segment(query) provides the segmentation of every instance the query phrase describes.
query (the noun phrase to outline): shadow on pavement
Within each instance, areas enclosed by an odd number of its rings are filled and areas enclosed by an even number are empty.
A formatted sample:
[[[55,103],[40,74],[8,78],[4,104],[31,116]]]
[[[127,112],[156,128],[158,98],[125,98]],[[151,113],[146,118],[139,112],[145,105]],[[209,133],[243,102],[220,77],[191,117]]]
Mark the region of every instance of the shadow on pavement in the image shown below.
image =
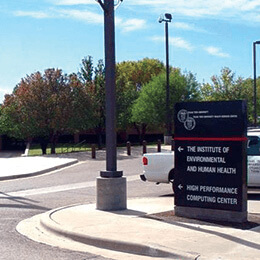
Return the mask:
[[[38,202],[37,201],[29,199],[23,197],[11,196],[6,193],[0,192],[0,208],[17,208],[26,209],[24,208],[32,209],[43,210],[47,211],[51,209],[44,207],[36,205],[34,204]],[[4,203],[7,202],[13,202],[13,204],[11,203]],[[3,203],[1,203],[1,200],[3,200]]]

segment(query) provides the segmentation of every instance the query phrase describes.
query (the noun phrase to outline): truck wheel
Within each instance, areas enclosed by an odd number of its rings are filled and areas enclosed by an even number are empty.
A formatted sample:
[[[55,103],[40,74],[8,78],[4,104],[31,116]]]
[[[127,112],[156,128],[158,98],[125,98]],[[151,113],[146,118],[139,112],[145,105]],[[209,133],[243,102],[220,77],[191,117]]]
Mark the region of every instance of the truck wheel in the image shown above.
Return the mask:
[[[169,178],[169,182],[173,182],[174,180],[174,168],[170,170],[168,178]]]
[[[171,169],[170,173],[169,174],[169,181],[172,185],[172,189],[174,194],[174,169]]]

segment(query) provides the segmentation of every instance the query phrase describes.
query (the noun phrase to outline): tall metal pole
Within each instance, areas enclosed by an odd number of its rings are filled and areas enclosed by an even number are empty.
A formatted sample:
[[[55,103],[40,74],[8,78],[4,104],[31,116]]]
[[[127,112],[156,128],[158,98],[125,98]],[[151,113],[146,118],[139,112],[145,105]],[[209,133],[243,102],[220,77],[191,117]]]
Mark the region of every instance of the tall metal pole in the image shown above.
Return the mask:
[[[256,100],[256,93],[257,95],[256,86],[256,42],[254,42],[253,45],[253,63],[254,79],[254,125],[256,128],[257,124],[257,115]]]
[[[117,171],[116,144],[116,114],[115,110],[116,106],[115,76],[115,36],[114,13],[114,0],[104,0],[104,18],[105,58],[105,77],[106,107],[106,171],[101,171],[100,174],[101,177],[111,178],[116,177],[120,177],[123,175],[122,171]]]
[[[171,22],[172,18],[172,15],[168,13],[164,13],[166,14],[160,16],[159,21],[159,23],[165,22],[165,31],[166,57],[166,105],[165,110],[166,108],[165,122],[166,128],[166,132],[164,136],[164,144],[171,144],[172,142],[172,126],[170,108],[170,96],[169,77],[169,44],[168,27],[168,23]]]
[[[167,132],[167,136],[171,136],[172,132],[171,122],[171,118],[169,106],[169,45],[168,28],[168,23],[166,20],[165,24],[165,28],[166,44],[166,120]]]
[[[123,210],[127,208],[126,179],[121,171],[117,171],[116,142],[116,102],[115,79],[115,35],[114,12],[114,0],[97,0],[104,11],[105,57],[105,76],[106,84],[105,82],[106,102],[106,171],[101,171],[96,183],[96,208],[100,210],[110,211],[111,210]]]

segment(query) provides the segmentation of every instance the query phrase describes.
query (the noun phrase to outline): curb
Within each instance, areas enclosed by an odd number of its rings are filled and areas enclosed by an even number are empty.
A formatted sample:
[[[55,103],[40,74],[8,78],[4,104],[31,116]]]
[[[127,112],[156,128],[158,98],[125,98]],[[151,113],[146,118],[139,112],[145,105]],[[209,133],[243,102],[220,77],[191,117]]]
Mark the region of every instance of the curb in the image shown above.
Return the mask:
[[[74,164],[78,163],[78,161],[79,160],[75,159],[71,161],[57,166],[54,166],[50,168],[30,173],[20,174],[8,176],[2,176],[0,177],[0,181],[10,180],[17,179],[21,178],[32,177],[40,175],[56,170],[73,165]]]
[[[75,204],[71,206],[64,207],[55,209],[46,213],[42,215],[40,219],[40,223],[41,227],[50,232],[56,235],[68,238],[74,241],[104,249],[116,251],[126,253],[145,256],[152,257],[168,258],[177,259],[187,260],[194,259],[195,256],[191,254],[182,255],[173,253],[171,252],[147,245],[142,245],[137,243],[121,241],[116,240],[112,239],[102,238],[98,238],[94,236],[84,234],[75,232],[71,230],[64,228],[52,219],[52,214],[58,211],[64,210],[64,209],[76,206]]]

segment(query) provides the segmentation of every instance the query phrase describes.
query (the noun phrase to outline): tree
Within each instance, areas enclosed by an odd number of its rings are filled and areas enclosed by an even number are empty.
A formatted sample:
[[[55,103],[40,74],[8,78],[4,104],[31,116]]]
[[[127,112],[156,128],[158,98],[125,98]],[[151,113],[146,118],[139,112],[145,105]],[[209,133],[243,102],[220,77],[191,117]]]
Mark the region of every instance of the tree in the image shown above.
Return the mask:
[[[248,118],[249,122],[253,122],[253,113],[254,109],[253,98],[253,80],[250,78],[244,79],[241,77],[236,77],[235,73],[229,68],[226,67],[221,70],[221,76],[216,76],[211,77],[212,83],[213,84],[205,83],[201,86],[201,92],[202,100],[207,101],[213,101],[236,100],[246,100],[247,102]],[[257,111],[260,111],[260,78],[257,78]]]
[[[92,106],[93,120],[93,127],[97,136],[99,149],[103,148],[102,147],[102,133],[104,132],[105,124],[105,69],[103,61],[99,60],[97,65],[94,69],[93,60],[91,56],[88,56],[82,59],[82,64],[80,72],[78,74],[80,79],[82,83],[85,87],[87,92],[90,97]]]
[[[212,83],[213,84],[203,84],[201,90],[203,100],[213,101],[230,100],[235,100],[241,98],[243,91],[242,93],[242,88],[241,88],[243,80],[240,76],[236,80],[235,73],[234,73],[228,68],[226,67],[221,70],[221,74],[222,75],[218,76],[215,75],[211,77]]]
[[[145,134],[147,127],[157,128],[165,125],[166,107],[166,80],[165,73],[160,74],[160,75],[153,77],[151,81],[147,84],[143,86],[142,90],[140,91],[140,95],[133,105],[132,114],[132,120],[139,128],[139,132],[142,141]],[[173,116],[174,110],[174,103],[181,101],[193,101],[199,99],[199,94],[198,89],[199,85],[196,80],[194,75],[192,73],[182,74],[179,69],[172,69],[170,73],[170,103],[171,113]]]
[[[132,107],[133,102],[137,99],[139,92],[143,85],[149,82],[153,76],[163,71],[164,67],[162,63],[155,59],[149,59],[147,58],[140,61],[126,61],[116,64],[116,101],[117,123],[117,130],[126,130],[130,123]],[[95,68],[93,64],[93,60],[91,56],[87,56],[82,61],[81,69],[78,74],[81,82],[86,87],[91,99],[93,106],[93,110],[95,121],[94,126],[95,132],[98,137],[98,145],[100,149],[102,145],[101,137],[105,127],[105,69],[103,61],[99,60]]]
[[[20,83],[15,88],[12,95],[6,95],[4,103],[2,113],[0,120],[0,125],[5,133],[11,136],[24,139],[36,137],[40,138],[41,147],[44,155],[46,152],[46,148],[49,141],[52,143],[51,150],[55,154],[55,146],[60,135],[67,132],[71,133],[87,126],[87,119],[91,118],[91,114],[87,111],[91,111],[88,97],[78,80],[73,76],[69,77],[62,74],[62,70],[58,69],[46,69],[43,75],[39,72],[34,73],[22,79]],[[84,106],[81,100],[84,98]]]
[[[78,77],[74,72],[73,74],[69,75],[69,80],[71,91],[72,102],[71,103],[71,108],[73,111],[74,116],[71,117],[69,121],[69,125],[73,132],[77,132],[91,128],[95,126],[95,121],[96,119],[94,114],[93,113],[94,108],[94,104],[93,104],[87,88],[83,85]]]
[[[134,101],[139,97],[139,93],[143,86],[149,82],[152,78],[160,73],[165,70],[163,63],[156,59],[143,58],[145,59],[138,61],[126,61],[116,64],[116,76],[117,110],[117,127],[122,130],[126,130],[129,125],[131,125],[131,118],[132,108]]]

